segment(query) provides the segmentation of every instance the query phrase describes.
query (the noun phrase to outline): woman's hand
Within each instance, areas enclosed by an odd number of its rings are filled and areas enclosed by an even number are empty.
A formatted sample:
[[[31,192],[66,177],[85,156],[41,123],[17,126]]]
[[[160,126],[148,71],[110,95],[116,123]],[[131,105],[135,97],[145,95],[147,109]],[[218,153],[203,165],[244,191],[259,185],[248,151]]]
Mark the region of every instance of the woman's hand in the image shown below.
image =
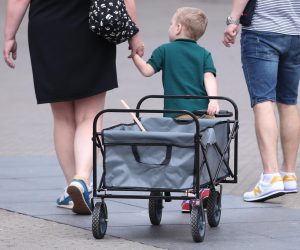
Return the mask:
[[[127,57],[129,58],[133,58],[134,55],[137,54],[141,57],[144,55],[144,44],[142,40],[140,38],[138,34],[137,34],[134,36],[128,41],[129,45],[129,50],[131,50],[131,54]]]
[[[14,68],[15,68],[15,65],[13,61],[17,59],[17,43],[15,39],[16,38],[5,41],[4,45],[3,56],[6,63],[9,67]]]
[[[9,67],[14,68],[15,68],[15,65],[13,61],[17,59],[17,43],[15,37],[18,29],[20,25],[28,7],[30,4],[30,0],[7,0],[6,15],[6,19],[4,29],[4,43],[3,56],[6,63]]]

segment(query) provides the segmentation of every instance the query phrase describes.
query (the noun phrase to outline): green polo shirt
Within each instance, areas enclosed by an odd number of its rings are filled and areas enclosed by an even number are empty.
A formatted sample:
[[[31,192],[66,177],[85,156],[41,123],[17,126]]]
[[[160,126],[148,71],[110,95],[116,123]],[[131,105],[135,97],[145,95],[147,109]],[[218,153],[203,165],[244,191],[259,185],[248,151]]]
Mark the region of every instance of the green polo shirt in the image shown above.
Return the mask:
[[[216,71],[210,52],[198,45],[196,41],[188,39],[176,39],[178,40],[162,45],[153,51],[151,58],[146,62],[151,65],[156,73],[162,70],[162,79],[164,90],[164,95],[194,95],[207,96],[204,84],[204,73],[209,72],[216,74]],[[200,99],[191,100],[185,99],[164,99],[164,109],[176,109],[192,111],[202,109],[207,109],[208,105],[208,100]],[[179,115],[177,114],[166,114],[163,115],[170,118]]]

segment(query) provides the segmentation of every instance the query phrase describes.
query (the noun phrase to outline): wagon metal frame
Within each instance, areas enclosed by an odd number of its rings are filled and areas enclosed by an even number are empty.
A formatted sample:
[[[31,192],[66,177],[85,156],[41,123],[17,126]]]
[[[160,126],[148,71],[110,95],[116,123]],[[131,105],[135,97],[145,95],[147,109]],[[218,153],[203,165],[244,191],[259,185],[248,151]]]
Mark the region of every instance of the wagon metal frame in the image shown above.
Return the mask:
[[[238,117],[238,108],[234,101],[228,98],[219,96],[208,97],[204,96],[176,96],[151,95],[141,98],[135,109],[106,109],[100,112],[95,116],[93,124],[93,193],[92,204],[93,208],[92,221],[92,230],[95,238],[100,239],[104,237],[107,229],[108,212],[104,198],[131,199],[149,199],[149,214],[150,220],[153,225],[159,225],[161,220],[163,204],[162,206],[163,201],[168,202],[172,200],[190,200],[191,206],[191,217],[192,235],[195,242],[200,242],[204,240],[205,232],[205,225],[204,204],[207,211],[207,217],[209,225],[213,227],[218,226],[220,220],[221,206],[222,183],[237,183],[238,161],[238,130],[239,126]],[[182,189],[147,188],[133,187],[129,188],[119,187],[107,187],[105,184],[105,149],[101,137],[103,134],[103,129],[101,132],[97,131],[97,123],[99,118],[106,113],[131,113],[135,113],[137,118],[141,120],[141,114],[178,113],[189,115],[195,125],[194,142],[195,155],[194,160],[194,184],[192,190],[194,197],[189,196],[185,193],[182,195],[170,195],[170,192],[174,193],[183,192]],[[201,136],[200,125],[201,121],[194,113],[184,110],[169,110],[147,109],[140,109],[145,100],[152,99],[163,99],[161,98],[200,99],[214,99],[225,100],[231,104],[234,112],[227,112],[223,117],[233,117],[233,119],[228,119],[225,121],[230,127],[227,144],[223,150],[219,148],[217,144],[213,146],[221,158],[215,176],[212,176],[207,158],[206,149],[201,140]],[[210,189],[210,194],[205,205],[201,195],[203,186],[200,185],[200,177],[205,164],[211,182],[204,187]],[[101,179],[98,186],[97,171],[97,149],[99,148],[103,156],[103,171]],[[230,145],[233,140],[234,145],[233,152],[233,172],[228,163],[223,159],[226,153],[230,154]],[[114,191],[131,191],[135,192],[144,191],[149,191],[151,195],[131,194],[113,194]],[[225,178],[219,179],[217,177],[223,163],[226,167],[229,173]],[[200,162],[200,149],[203,154],[203,158]],[[101,202],[96,202],[94,201],[101,198]],[[216,186],[220,186],[220,190],[216,190]]]

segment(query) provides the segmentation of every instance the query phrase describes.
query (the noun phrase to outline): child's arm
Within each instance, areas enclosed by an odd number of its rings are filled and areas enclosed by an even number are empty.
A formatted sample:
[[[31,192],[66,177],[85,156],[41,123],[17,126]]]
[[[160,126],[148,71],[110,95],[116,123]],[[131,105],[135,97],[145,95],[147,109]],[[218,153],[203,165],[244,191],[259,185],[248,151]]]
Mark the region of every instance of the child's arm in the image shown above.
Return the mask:
[[[153,68],[150,64],[146,63],[146,61],[137,54],[135,54],[135,56],[133,58],[134,63],[143,76],[149,77],[153,75],[154,75],[155,72]]]
[[[204,83],[208,96],[216,96],[218,95],[217,86],[217,82],[215,77],[213,73],[209,72],[206,72],[204,75]],[[209,99],[209,103],[207,111],[208,115],[213,115],[219,112],[220,108],[219,109],[219,104],[217,99],[211,99],[210,101]]]

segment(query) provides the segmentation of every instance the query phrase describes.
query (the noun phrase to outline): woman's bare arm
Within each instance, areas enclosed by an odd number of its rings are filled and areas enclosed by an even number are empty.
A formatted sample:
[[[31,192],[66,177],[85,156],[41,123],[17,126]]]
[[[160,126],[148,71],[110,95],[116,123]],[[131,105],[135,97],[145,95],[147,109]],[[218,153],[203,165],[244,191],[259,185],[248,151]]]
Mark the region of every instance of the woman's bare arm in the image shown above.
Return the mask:
[[[139,33],[136,34],[136,35],[132,37],[129,41],[129,49],[131,49],[131,55],[128,57],[132,57],[136,54],[143,56],[144,54],[144,44],[139,35]],[[133,21],[134,23],[138,25],[138,20],[135,2],[135,0],[125,0],[126,10],[127,8],[128,13]]]
[[[3,55],[4,59],[8,66],[9,66],[14,69],[15,65],[12,60],[16,60],[17,56],[17,51],[16,34],[19,27],[22,21],[28,7],[30,3],[30,0],[7,0],[6,17],[4,32],[4,44]]]

